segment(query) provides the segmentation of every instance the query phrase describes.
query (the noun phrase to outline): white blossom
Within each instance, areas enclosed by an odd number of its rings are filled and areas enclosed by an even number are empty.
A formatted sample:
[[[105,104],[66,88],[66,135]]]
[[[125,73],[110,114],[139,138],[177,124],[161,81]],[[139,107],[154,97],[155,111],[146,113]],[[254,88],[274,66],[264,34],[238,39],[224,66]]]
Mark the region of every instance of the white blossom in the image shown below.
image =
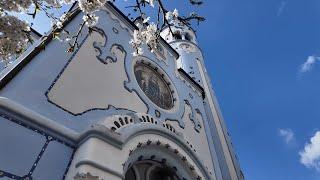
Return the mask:
[[[154,7],[154,0],[147,0],[145,1],[149,3],[151,7]]]
[[[141,32],[137,30],[135,30],[133,36],[134,37],[133,40],[136,44],[141,44],[142,42]]]
[[[13,11],[18,12],[25,11],[30,7],[33,2],[32,0],[1,0],[0,3],[0,9],[2,9],[8,11]]]
[[[8,12],[18,12],[27,11],[33,4],[44,5],[48,8],[60,8],[64,4],[69,4],[77,2],[80,8],[84,13],[83,19],[85,23],[85,25],[91,27],[97,24],[99,17],[94,14],[94,13],[102,8],[108,0],[0,0],[0,59],[7,61],[11,56],[23,51],[26,47],[28,43],[30,34],[28,34],[29,28],[27,23],[16,18],[16,17],[8,15]],[[158,46],[159,34],[157,26],[154,23],[148,24],[150,17],[144,17],[146,14],[142,14],[143,19],[141,27],[133,32],[133,38],[130,43],[135,51],[133,55],[137,56],[143,54],[143,50],[142,45],[147,45],[151,51],[155,50]],[[64,14],[59,18],[52,18],[52,23],[58,28],[63,28],[63,22],[68,18],[68,14]],[[170,23],[178,18],[179,14],[176,9],[172,12],[166,12],[165,17]],[[144,0],[152,7],[154,7],[157,0]],[[70,37],[64,38],[59,37],[57,38],[65,42],[72,40]],[[55,15],[48,14],[50,17]]]
[[[167,15],[165,16],[168,21],[173,21],[177,19],[178,19],[179,15],[177,8],[176,10],[175,8],[173,12],[169,11],[165,14]]]
[[[58,19],[63,22],[64,21],[67,19],[67,14],[65,13]]]
[[[144,31],[145,40],[148,45],[152,47],[152,50],[155,46],[156,48],[157,39],[158,41],[157,32],[157,28],[155,24],[151,24],[147,26],[146,31]]]
[[[58,8],[62,6],[63,1],[59,0],[44,0],[47,4],[54,7],[54,8]]]
[[[143,54],[143,50],[141,46],[143,41],[143,37],[140,30],[134,30],[133,37],[129,43],[131,44],[134,50],[133,54],[132,52],[133,56],[143,55],[141,54]]]
[[[144,18],[143,21],[144,24],[148,22],[150,19],[150,17],[146,17],[148,18]]]
[[[8,63],[10,59],[13,55],[21,53],[26,47],[29,41],[29,36],[28,32],[30,31],[30,28],[27,23],[21,20],[14,16],[7,15],[5,16],[0,16],[0,33],[1,31],[0,38],[0,59],[5,62]]]
[[[144,52],[142,48],[140,47],[138,47],[133,53],[132,52],[133,56],[138,56],[143,54]]]
[[[89,27],[95,26],[97,24],[99,17],[98,17],[94,14],[87,14],[89,15],[85,15],[83,16],[83,20],[84,20],[86,25]]]
[[[99,10],[100,9],[104,6],[107,0],[78,0],[80,9],[84,12],[89,14]]]
[[[133,55],[135,56],[140,55],[144,52],[143,51],[141,47],[142,43],[142,39],[141,32],[138,30],[134,30],[133,37],[129,43],[130,43],[134,50]]]
[[[65,4],[71,4],[75,2],[75,0],[63,0],[61,1]]]
[[[56,24],[57,28],[61,29],[63,27],[63,23],[61,21],[57,21]]]
[[[174,9],[173,13],[172,14],[174,18],[178,18],[179,14],[177,9]]]
[[[156,49],[158,44],[158,40],[159,34],[157,30],[157,26],[153,23],[152,24],[142,27],[138,30],[135,30],[133,34],[133,38],[130,42],[134,50],[133,54],[134,56],[141,55],[143,54],[143,50],[141,46],[144,44],[146,44],[152,52]]]
[[[69,42],[71,40],[70,36],[67,32],[63,31],[59,32],[58,32],[54,34],[54,38],[60,41],[61,42]]]

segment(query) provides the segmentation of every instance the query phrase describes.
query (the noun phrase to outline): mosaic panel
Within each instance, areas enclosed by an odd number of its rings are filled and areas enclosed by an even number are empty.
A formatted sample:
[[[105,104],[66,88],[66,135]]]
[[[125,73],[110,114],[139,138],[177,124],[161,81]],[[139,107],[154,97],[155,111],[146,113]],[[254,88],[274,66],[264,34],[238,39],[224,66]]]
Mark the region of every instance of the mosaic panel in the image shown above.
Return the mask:
[[[167,84],[161,76],[161,75],[156,72],[149,66],[147,66],[141,63],[140,63],[135,66],[135,76],[138,83],[140,87],[150,100],[161,108],[164,109],[171,109],[173,106],[173,98],[171,92],[171,91]]]
[[[15,118],[0,113],[0,166],[0,179],[24,179],[28,180],[35,179],[41,179],[52,180],[63,179],[73,156],[74,147],[65,142],[50,135],[43,131],[34,128]]]

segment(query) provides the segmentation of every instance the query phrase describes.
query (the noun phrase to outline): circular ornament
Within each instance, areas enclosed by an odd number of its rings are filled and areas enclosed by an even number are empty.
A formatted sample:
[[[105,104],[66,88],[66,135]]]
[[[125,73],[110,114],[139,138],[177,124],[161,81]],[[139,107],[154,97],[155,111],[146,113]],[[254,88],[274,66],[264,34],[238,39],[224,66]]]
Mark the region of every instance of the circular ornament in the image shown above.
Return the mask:
[[[158,106],[163,109],[168,110],[174,107],[174,99],[172,95],[171,90],[168,84],[164,79],[161,74],[160,74],[151,67],[143,63],[137,63],[134,67],[134,72],[135,76],[140,88],[151,101]]]

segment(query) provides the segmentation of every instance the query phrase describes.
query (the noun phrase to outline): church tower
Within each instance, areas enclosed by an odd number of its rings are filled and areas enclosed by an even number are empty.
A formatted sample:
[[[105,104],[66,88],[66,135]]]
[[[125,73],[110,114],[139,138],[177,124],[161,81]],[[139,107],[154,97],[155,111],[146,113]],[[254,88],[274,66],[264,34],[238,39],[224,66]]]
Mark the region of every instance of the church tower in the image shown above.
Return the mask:
[[[171,30],[167,27],[163,29],[157,50],[151,52],[147,46],[143,46],[144,54],[140,56],[133,56],[134,50],[129,43],[137,26],[110,2],[96,14],[100,17],[97,31],[90,33],[86,27],[79,37],[79,47],[71,55],[65,52],[68,47],[66,43],[54,40],[54,36],[60,31],[55,28],[47,35],[35,42],[22,56],[0,73],[0,179],[51,180],[179,180],[244,180],[221,114],[205,67],[204,60],[193,30],[182,24],[176,24]],[[62,24],[68,32],[76,32],[83,16],[82,12],[74,6],[72,16]]]
[[[171,29],[167,26],[162,30],[161,35],[180,55],[177,61],[177,66],[178,70],[182,71],[192,78],[193,82],[203,89],[203,104],[206,110],[206,114],[208,119],[207,126],[210,130],[210,138],[212,138],[213,144],[211,145],[218,157],[221,179],[244,179],[244,176],[240,168],[237,157],[234,152],[229,134],[227,130],[213,89],[209,75],[206,70],[204,60],[201,49],[198,45],[196,34],[192,28],[181,22],[175,22]]]

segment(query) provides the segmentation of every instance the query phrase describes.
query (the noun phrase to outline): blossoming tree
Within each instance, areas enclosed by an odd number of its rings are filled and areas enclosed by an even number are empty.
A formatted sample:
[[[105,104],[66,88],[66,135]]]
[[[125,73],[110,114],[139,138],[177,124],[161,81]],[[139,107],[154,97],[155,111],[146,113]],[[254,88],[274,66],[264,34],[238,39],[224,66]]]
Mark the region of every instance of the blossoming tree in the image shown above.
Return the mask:
[[[8,64],[13,57],[15,57],[24,51],[29,43],[32,43],[32,39],[30,35],[30,24],[20,19],[13,15],[13,12],[18,13],[23,13],[30,16],[35,17],[39,11],[43,11],[48,18],[54,23],[54,28],[58,28],[67,36],[62,40],[69,44],[68,52],[72,52],[77,48],[78,44],[77,39],[84,26],[88,26],[89,30],[93,31],[99,29],[96,26],[99,18],[94,14],[103,7],[107,0],[0,0],[0,60]],[[146,43],[151,51],[152,51],[156,48],[159,41],[160,31],[163,27],[168,26],[172,35],[173,33],[170,27],[178,20],[188,26],[190,26],[190,21],[195,20],[199,22],[205,19],[195,13],[191,13],[188,17],[179,16],[178,11],[179,10],[169,11],[164,7],[162,0],[132,0],[132,2],[124,1],[128,4],[127,8],[131,8],[138,18],[140,17],[142,24],[139,28],[139,30],[134,31],[133,39],[129,42],[135,50],[133,55],[141,55],[143,52],[141,45]],[[79,28],[78,32],[74,32],[74,33],[63,30],[63,22],[70,16],[72,12],[65,13],[60,17],[55,17],[49,10],[61,8],[64,4],[78,3],[80,9],[84,12],[83,21]],[[147,6],[153,9],[155,13],[156,21],[154,22],[149,22],[150,18],[144,11]],[[193,5],[201,5],[203,1],[199,0],[188,0]],[[132,17],[132,14],[127,15]]]

